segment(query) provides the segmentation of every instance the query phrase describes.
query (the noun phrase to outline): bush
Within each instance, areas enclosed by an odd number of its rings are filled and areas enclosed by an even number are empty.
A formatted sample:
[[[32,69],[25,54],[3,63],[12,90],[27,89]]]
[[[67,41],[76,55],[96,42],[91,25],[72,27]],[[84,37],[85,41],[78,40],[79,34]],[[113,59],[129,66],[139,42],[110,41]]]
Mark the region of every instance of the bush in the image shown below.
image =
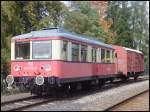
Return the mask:
[[[6,91],[7,87],[6,81],[5,80],[7,75],[9,74],[10,70],[10,50],[6,49],[7,48],[2,48],[1,51],[1,93],[4,93]]]
[[[2,49],[1,50],[1,75],[3,79],[6,78],[7,74],[8,75],[10,71],[10,50],[9,50],[5,48],[4,48]]]

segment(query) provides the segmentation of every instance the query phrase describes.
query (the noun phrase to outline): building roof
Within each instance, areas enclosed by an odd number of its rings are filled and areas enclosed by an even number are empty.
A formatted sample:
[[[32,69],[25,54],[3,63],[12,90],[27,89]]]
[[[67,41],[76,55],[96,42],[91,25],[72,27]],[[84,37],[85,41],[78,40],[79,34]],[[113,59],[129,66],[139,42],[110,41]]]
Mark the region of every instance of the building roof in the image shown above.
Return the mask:
[[[29,33],[24,34],[13,37],[12,39],[19,39],[34,38],[32,37],[36,38],[49,37],[55,36],[59,36],[69,39],[80,41],[88,43],[102,46],[113,49],[111,45],[106,44],[100,41],[93,38],[87,36],[81,35],[67,31],[67,30],[59,28],[47,28],[49,29],[45,29],[37,31],[33,31]]]

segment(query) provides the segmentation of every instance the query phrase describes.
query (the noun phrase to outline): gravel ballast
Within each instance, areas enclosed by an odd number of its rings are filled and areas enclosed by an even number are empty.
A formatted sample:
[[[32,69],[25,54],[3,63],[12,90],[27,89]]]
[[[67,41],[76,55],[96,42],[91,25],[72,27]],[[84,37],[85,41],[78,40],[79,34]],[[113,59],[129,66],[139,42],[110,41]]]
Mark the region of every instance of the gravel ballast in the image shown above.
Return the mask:
[[[32,96],[34,96],[29,93],[20,93],[18,94],[6,96],[1,96],[1,103],[9,101],[11,101],[19,99],[28,97]]]
[[[123,101],[131,97],[141,93],[149,89],[149,81],[145,81],[143,82],[132,84],[125,86],[119,87],[112,90],[104,91],[106,92],[97,93],[93,96],[88,96],[83,99],[85,100],[81,99],[80,99],[74,102],[82,104],[85,103],[92,104],[90,105],[85,108],[82,109],[85,110],[104,110]]]
[[[49,103],[36,107],[34,107],[26,110],[41,111],[63,111],[72,110],[70,111],[79,110],[77,111],[86,110],[86,111],[89,110],[89,111],[96,110],[101,111],[106,109],[123,101],[131,97],[141,93],[147,90],[149,90],[149,80],[145,81],[130,84],[122,86],[112,89],[101,92],[100,92],[79,98],[80,99],[70,100],[56,101]]]

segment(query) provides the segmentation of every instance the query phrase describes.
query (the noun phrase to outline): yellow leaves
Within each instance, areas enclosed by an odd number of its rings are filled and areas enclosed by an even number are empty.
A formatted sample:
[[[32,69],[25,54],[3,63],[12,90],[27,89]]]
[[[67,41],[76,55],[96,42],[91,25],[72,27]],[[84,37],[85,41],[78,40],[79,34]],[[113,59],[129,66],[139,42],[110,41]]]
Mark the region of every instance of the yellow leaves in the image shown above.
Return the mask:
[[[111,44],[113,43],[113,39],[115,38],[116,34],[110,31],[110,29],[113,23],[111,19],[107,20],[104,19],[105,15],[106,17],[106,12],[108,9],[108,2],[106,1],[91,1],[92,6],[94,6],[99,14],[99,23],[101,26],[103,30],[107,35],[102,37],[104,38],[106,43]]]
[[[101,24],[105,32],[109,32],[109,30],[112,24],[112,21],[111,20],[107,21],[103,19],[101,21],[100,19],[100,24]]]

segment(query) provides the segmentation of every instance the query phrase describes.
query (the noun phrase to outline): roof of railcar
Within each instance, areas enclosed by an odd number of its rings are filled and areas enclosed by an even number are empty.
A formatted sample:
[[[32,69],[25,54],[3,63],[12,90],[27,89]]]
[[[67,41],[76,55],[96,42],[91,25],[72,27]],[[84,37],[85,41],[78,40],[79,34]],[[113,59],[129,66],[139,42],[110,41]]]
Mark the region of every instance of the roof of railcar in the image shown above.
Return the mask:
[[[36,37],[35,38],[49,37],[54,36],[58,36],[74,40],[85,42],[92,44],[98,45],[113,49],[111,45],[106,44],[98,40],[94,40],[93,38],[87,36],[81,35],[67,31],[68,30],[57,28],[53,28],[49,29],[41,30],[37,31],[33,31],[29,33],[24,34],[13,37],[12,39],[24,39]]]
[[[138,53],[143,54],[141,51],[129,48],[124,47],[122,47],[126,49],[125,50],[134,52]]]

